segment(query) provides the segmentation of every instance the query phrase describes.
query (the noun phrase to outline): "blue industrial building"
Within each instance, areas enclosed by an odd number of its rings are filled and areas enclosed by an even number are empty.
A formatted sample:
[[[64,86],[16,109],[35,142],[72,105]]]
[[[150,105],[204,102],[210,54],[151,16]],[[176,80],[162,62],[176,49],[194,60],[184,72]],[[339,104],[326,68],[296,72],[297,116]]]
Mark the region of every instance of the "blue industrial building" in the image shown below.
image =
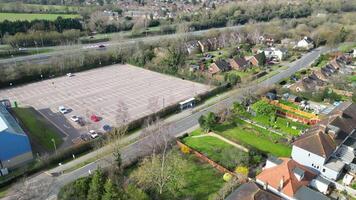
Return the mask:
[[[30,142],[28,137],[26,133],[24,132],[15,119],[8,111],[6,107],[0,102],[0,177],[1,175],[1,170],[4,174],[5,169],[9,169],[21,166],[23,164],[32,160],[33,158]]]

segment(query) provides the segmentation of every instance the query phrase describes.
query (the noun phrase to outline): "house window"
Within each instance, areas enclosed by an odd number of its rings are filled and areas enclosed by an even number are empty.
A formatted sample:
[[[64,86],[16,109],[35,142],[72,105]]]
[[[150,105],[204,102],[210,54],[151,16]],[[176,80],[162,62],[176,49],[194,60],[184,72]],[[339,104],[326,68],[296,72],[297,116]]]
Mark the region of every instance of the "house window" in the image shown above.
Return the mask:
[[[322,172],[325,172],[325,168],[324,169],[323,167]]]
[[[317,166],[317,169],[319,169],[319,166]]]
[[[308,153],[309,158],[310,157],[310,153]]]
[[[312,164],[312,167],[314,167],[314,164]]]

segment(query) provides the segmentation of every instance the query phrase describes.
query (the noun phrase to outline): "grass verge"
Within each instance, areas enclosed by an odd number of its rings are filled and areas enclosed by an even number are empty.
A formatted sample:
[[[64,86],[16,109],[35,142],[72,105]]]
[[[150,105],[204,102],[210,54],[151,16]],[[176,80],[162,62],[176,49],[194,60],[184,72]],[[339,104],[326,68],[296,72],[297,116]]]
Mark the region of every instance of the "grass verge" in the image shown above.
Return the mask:
[[[39,114],[32,108],[13,108],[12,110],[17,118],[19,119],[26,130],[28,131],[30,139],[33,139],[35,143],[37,143],[47,150],[48,151],[54,151],[54,145],[52,141],[53,138],[57,147],[58,147],[62,144],[63,140],[62,139],[59,135],[44,117]]]

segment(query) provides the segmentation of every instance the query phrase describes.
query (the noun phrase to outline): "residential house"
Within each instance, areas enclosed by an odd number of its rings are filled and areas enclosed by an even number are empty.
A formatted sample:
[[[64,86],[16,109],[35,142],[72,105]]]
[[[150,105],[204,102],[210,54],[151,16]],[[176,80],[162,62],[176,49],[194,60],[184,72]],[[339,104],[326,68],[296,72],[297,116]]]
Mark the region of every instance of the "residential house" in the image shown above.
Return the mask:
[[[33,159],[32,151],[29,139],[26,133],[24,132],[15,119],[8,111],[6,107],[0,102],[0,176],[7,174],[8,170],[14,168],[21,166],[21,165],[30,161]]]
[[[232,58],[234,59],[229,59],[229,62],[232,68],[236,70],[245,70],[249,65],[249,63],[243,58]]]
[[[293,144],[292,151],[292,158],[298,163],[320,174],[330,180],[337,180],[345,168],[345,165],[352,173],[356,172],[355,154],[356,146],[356,105],[349,102],[344,102],[335,108],[321,121],[319,123],[308,129],[308,131],[297,139]]]
[[[315,70],[311,73],[318,78],[320,80],[326,82],[328,80],[328,76],[322,72],[322,69],[319,69]]]
[[[285,49],[281,49],[273,47],[271,47],[266,49],[265,48],[264,53],[265,55],[268,60],[273,60],[280,61],[284,59],[287,53],[287,50]]]
[[[342,66],[341,65],[336,59],[334,59],[330,61],[329,64],[330,66],[334,68],[335,71],[339,70]]]
[[[312,76],[305,77],[295,83],[289,87],[292,90],[298,92],[302,92],[310,90],[319,90],[322,86],[323,81],[322,83],[320,80],[318,80],[316,76],[312,75]]]
[[[209,68],[209,73],[213,75],[220,72],[230,71],[231,69],[231,67],[229,63],[224,60],[217,60],[217,61],[211,64]]]
[[[324,200],[329,200],[329,198],[318,192],[309,188],[308,186],[311,182],[311,181],[317,177],[316,173],[306,167],[299,164],[295,161],[289,158],[269,158],[266,162],[265,166],[260,174],[256,176],[256,182],[264,188],[272,193],[276,194],[284,199],[291,200],[309,200],[313,199]]]
[[[245,60],[248,60],[251,65],[256,66],[260,66],[264,65],[266,61],[266,57],[264,53],[262,52],[260,53],[259,53],[251,57],[250,57],[247,59]]]
[[[250,181],[252,182],[245,183],[240,186],[229,195],[225,200],[282,200],[282,198],[270,192],[264,190],[258,185],[254,182]]]
[[[314,41],[310,38],[306,36],[302,39],[303,40],[298,41],[296,47],[299,48],[303,49],[310,50],[314,48]]]

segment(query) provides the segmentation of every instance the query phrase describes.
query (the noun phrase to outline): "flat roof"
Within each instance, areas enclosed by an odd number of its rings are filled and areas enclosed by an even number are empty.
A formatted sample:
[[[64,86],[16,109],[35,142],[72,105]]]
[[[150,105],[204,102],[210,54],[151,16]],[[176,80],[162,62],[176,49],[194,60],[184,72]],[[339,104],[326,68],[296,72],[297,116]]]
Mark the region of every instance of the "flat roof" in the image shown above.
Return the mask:
[[[324,166],[328,168],[338,172],[342,170],[345,165],[343,162],[338,159],[334,158],[331,158]]]
[[[179,104],[183,104],[188,103],[195,100],[195,98],[192,98],[188,99],[179,103]]]
[[[18,134],[25,135],[24,131],[22,129],[19,125],[17,121],[15,119],[8,111],[4,105],[0,104],[0,133],[4,131],[6,131],[14,134]]]

